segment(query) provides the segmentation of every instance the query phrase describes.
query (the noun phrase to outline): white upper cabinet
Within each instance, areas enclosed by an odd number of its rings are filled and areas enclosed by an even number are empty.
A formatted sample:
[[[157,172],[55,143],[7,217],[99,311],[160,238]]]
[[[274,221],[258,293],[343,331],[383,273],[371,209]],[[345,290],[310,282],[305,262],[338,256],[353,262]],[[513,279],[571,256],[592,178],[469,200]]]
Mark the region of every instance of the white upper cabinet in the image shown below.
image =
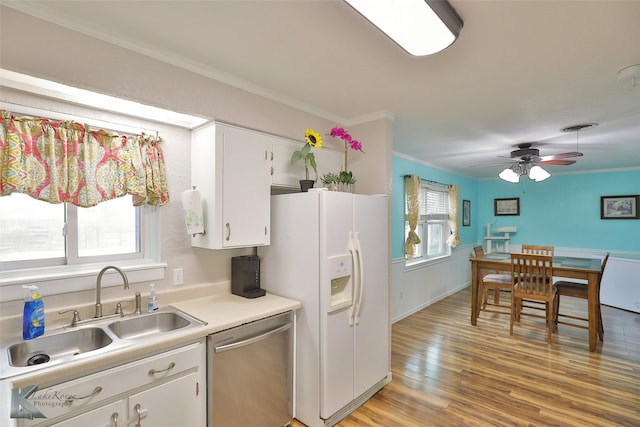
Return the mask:
[[[272,186],[276,187],[295,188],[299,188],[299,180],[304,179],[304,162],[300,161],[291,166],[291,157],[294,152],[302,148],[302,144],[294,141],[273,137],[272,142]],[[309,179],[315,179],[311,175]]]
[[[213,249],[269,245],[270,239],[271,142],[264,134],[219,123],[213,123],[193,131],[191,151],[191,184],[199,190],[202,197],[205,233],[195,235],[192,239],[192,246]]]
[[[299,181],[305,179],[304,162],[290,163],[292,154],[303,147],[305,143],[221,123],[211,123],[193,131],[191,147],[191,185],[198,189],[202,198],[205,233],[192,236],[192,246],[211,249],[219,249],[262,246],[270,244],[270,203],[271,187],[290,192],[300,191]],[[340,151],[322,148],[313,150],[317,165],[317,176],[310,167],[309,178],[317,181],[314,187],[323,187],[320,179],[325,172],[339,173],[342,165],[342,155]]]

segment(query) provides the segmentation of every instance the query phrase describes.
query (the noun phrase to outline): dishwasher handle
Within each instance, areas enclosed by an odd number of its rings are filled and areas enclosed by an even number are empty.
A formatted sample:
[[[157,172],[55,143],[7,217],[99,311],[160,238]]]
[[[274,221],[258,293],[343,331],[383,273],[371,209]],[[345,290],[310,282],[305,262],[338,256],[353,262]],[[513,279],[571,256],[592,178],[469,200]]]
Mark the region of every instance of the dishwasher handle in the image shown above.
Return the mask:
[[[250,345],[251,344],[264,340],[272,336],[283,332],[291,328],[292,322],[289,323],[256,336],[245,339],[244,340],[227,343],[230,340],[226,340],[222,341],[226,344],[218,345],[214,345],[214,352],[219,353]],[[233,338],[229,339],[233,341]]]

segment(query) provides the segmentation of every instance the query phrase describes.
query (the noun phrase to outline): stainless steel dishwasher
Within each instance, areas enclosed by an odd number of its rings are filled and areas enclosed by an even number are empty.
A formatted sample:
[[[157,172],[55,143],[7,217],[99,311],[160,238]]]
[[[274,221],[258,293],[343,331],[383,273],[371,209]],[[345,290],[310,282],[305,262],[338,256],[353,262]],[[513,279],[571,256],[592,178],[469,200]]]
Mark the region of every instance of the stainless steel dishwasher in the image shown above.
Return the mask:
[[[293,359],[293,312],[289,312],[253,322],[208,336],[207,342],[208,358],[207,366],[208,388],[208,427],[278,427],[290,424],[292,417]]]

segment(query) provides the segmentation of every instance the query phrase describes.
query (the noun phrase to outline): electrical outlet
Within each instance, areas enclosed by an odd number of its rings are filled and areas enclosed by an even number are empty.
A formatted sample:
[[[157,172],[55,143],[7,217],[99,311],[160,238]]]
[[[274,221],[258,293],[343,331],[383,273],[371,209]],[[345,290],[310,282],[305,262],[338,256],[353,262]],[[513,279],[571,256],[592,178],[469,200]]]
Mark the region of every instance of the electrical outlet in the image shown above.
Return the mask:
[[[183,268],[177,268],[173,270],[173,284],[174,286],[178,286],[183,285],[184,280],[183,275]]]

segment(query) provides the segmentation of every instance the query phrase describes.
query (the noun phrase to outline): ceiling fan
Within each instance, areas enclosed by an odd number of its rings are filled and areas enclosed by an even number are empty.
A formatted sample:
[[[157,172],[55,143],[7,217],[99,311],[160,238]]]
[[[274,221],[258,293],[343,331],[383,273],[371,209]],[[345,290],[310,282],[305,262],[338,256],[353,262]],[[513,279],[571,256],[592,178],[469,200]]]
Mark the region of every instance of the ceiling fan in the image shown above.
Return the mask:
[[[540,149],[532,147],[534,143],[529,142],[525,143],[520,143],[516,145],[517,149],[512,151],[509,157],[499,156],[509,159],[511,163],[507,163],[508,167],[499,174],[500,178],[512,182],[519,182],[520,176],[525,175],[536,181],[541,181],[548,178],[551,175],[539,165],[570,165],[576,162],[573,158],[583,156],[583,153],[579,151],[578,140],[578,134],[581,129],[592,127],[598,125],[594,123],[589,123],[570,126],[561,129],[562,132],[576,132],[576,151],[544,156],[540,156]],[[497,163],[471,166],[474,167],[480,167],[504,165],[506,163]]]
[[[566,160],[571,158],[583,156],[583,153],[576,151],[556,154],[541,157],[540,154],[539,149],[532,147],[533,143],[521,143],[517,145],[518,149],[511,152],[509,158],[513,161],[519,163],[546,164],[544,165],[569,165],[574,164],[577,160]]]

